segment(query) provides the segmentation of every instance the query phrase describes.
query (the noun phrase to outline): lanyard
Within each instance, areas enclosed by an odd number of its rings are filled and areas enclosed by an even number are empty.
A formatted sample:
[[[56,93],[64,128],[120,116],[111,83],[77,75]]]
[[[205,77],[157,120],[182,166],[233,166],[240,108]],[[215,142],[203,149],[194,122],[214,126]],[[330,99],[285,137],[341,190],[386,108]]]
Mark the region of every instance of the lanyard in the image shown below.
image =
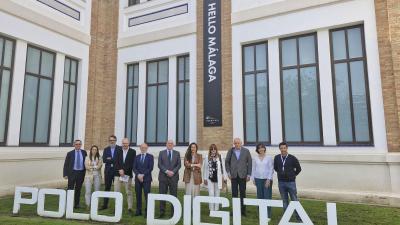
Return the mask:
[[[285,158],[284,160],[281,154],[282,167],[282,171],[284,171],[285,165],[285,163],[288,157],[288,154]]]

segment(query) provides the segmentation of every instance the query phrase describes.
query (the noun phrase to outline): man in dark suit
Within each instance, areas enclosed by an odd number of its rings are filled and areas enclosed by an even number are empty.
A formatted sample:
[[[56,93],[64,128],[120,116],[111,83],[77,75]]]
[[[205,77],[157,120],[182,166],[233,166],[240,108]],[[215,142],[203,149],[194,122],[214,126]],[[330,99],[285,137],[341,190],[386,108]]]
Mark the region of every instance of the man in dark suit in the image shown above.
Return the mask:
[[[252,160],[250,152],[247,148],[242,147],[242,141],[238,138],[234,138],[234,147],[228,151],[227,156],[225,161],[226,171],[228,176],[231,180],[232,190],[232,197],[237,198],[238,196],[238,188],[240,192],[241,212],[242,216],[246,216],[246,209],[244,203],[243,205],[243,200],[246,196],[246,183],[250,180],[252,169]]]
[[[104,173],[105,185],[105,191],[109,191],[111,190],[111,186],[114,180],[114,177],[118,174],[119,174],[117,170],[115,168],[116,157],[118,154],[118,152],[122,151],[121,147],[117,145],[116,144],[117,139],[115,135],[111,135],[109,138],[109,146],[104,149],[102,159],[103,157],[103,162],[105,165]],[[108,203],[109,199],[105,197],[101,210],[107,209],[108,207]]]
[[[67,155],[64,163],[63,176],[66,179],[68,179],[68,190],[75,190],[74,197],[74,208],[80,208],[79,204],[81,189],[84,180],[85,174],[86,169],[84,164],[87,154],[85,150],[81,149],[82,144],[81,140],[75,140],[74,145],[75,149],[67,153]]]
[[[133,178],[132,172],[136,155],[136,151],[128,146],[130,143],[128,138],[124,138],[122,141],[122,151],[118,151],[117,153],[115,167],[117,172],[118,172],[114,178],[114,191],[119,192],[121,191],[121,185],[124,186],[127,197],[128,211],[131,216],[132,214],[133,197],[131,188],[132,180],[132,176]],[[129,177],[126,181],[124,178],[125,176]]]
[[[144,192],[145,200],[146,204],[144,217],[146,218],[147,206],[148,193],[150,193],[151,184],[152,180],[152,172],[154,165],[154,156],[148,153],[147,154],[148,146],[145,142],[140,147],[141,154],[138,154],[136,157],[133,170],[135,174],[135,188],[137,204],[136,205],[136,211],[135,216],[142,215],[142,191]]]
[[[167,149],[164,150],[159,153],[158,162],[158,167],[160,170],[158,178],[159,180],[159,194],[167,194],[168,190],[170,195],[177,196],[177,189],[179,178],[179,170],[181,167],[181,163],[180,152],[173,150],[174,144],[173,140],[168,140],[166,145]],[[165,205],[166,205],[165,201],[160,201],[160,218],[163,218],[165,215]],[[173,207],[171,212],[173,214]]]

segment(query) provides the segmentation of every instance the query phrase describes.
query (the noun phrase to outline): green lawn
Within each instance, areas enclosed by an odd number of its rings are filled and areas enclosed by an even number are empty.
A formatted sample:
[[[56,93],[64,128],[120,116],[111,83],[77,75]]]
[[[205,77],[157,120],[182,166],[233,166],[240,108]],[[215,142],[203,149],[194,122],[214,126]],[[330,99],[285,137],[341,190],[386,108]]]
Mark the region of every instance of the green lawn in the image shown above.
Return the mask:
[[[343,203],[337,203],[338,224],[343,225],[400,225],[400,209],[387,207],[366,205]],[[13,225],[17,224],[30,225],[52,225],[75,224],[106,224],[98,222],[45,218],[37,216],[36,211],[36,205],[21,205],[21,209],[19,214],[15,216],[12,215],[13,200],[13,196],[9,196],[0,199],[0,225]],[[301,200],[303,207],[315,225],[320,225],[327,224],[326,217],[326,204],[324,201],[310,200]],[[247,217],[242,218],[242,224],[247,224],[252,225],[259,224],[258,219],[258,208],[247,205]],[[125,210],[122,219],[119,224],[146,224],[144,217],[130,217]],[[220,219],[208,218],[208,205],[203,204],[201,212],[202,216],[202,222],[216,223],[220,223]],[[58,205],[58,198],[50,196],[46,198],[46,210],[57,209]],[[273,208],[271,225],[277,225],[282,215],[282,209],[278,208]],[[100,213],[111,215],[113,214],[113,201],[111,207],[107,210]],[[81,201],[81,206],[85,206],[83,196],[84,190],[82,190]],[[183,204],[182,198],[183,192],[179,191],[179,198]],[[90,210],[83,209],[77,211],[88,213]],[[156,209],[156,216],[158,216],[158,203]],[[157,193],[157,189],[153,189],[153,193]],[[169,215],[169,207],[167,207],[167,215]],[[206,192],[202,192],[202,195],[206,195]],[[255,197],[251,195],[247,197]]]

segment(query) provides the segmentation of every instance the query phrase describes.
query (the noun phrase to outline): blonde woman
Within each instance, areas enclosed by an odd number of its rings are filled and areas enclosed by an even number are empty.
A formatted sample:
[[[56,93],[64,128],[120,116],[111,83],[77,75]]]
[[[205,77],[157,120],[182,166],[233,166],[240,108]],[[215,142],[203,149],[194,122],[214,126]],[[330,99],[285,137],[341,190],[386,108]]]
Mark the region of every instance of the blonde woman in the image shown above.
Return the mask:
[[[203,162],[203,175],[204,184],[208,186],[209,196],[218,197],[220,196],[220,191],[226,184],[227,177],[226,175],[224,159],[218,152],[217,146],[215,144],[211,144],[208,153],[205,158]],[[209,206],[210,211],[219,210],[219,204],[210,203]]]
[[[200,193],[200,185],[202,182],[201,170],[202,164],[202,155],[197,153],[198,147],[196,143],[191,143],[188,147],[188,148],[185,155],[184,162],[185,169],[184,172],[183,180],[185,184],[186,195],[190,195],[193,197],[198,196]]]
[[[93,145],[90,150],[89,156],[85,159],[86,174],[85,177],[85,201],[88,208],[90,207],[91,193],[92,186],[94,185],[94,191],[98,191],[100,190],[101,180],[101,168],[103,163],[99,153],[99,148],[95,145]]]

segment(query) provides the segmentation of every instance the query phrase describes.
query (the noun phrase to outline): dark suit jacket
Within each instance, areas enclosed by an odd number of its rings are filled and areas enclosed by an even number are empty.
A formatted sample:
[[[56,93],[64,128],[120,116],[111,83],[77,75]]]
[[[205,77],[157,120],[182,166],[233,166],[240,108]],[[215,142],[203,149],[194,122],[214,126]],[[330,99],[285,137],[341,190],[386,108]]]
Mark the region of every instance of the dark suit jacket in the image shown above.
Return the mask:
[[[146,153],[146,155],[143,164],[141,161],[141,154],[139,154],[136,156],[134,165],[133,170],[135,174],[135,181],[140,181],[137,179],[137,175],[140,174],[144,174],[143,182],[151,182],[152,180],[152,171],[154,167],[154,158],[152,154]]]
[[[136,155],[136,151],[133,149],[129,148],[125,159],[125,163],[123,160],[123,151],[121,147],[121,151],[118,151],[117,153],[115,166],[116,170],[116,176],[119,176],[119,170],[123,169],[125,174],[132,178],[132,171],[134,164],[135,157]]]
[[[111,154],[111,149],[109,146],[104,149],[102,159],[103,157],[103,162],[105,165],[104,173],[107,174],[115,174],[115,164],[117,157],[119,151],[123,151],[122,150],[121,146],[116,145],[114,152],[114,158]],[[112,157],[112,158],[111,159],[107,159],[108,157]],[[118,170],[117,173],[119,176]]]
[[[73,150],[68,152],[65,159],[63,171],[63,176],[66,177],[64,176],[70,177],[72,174],[74,166],[75,160],[75,149]],[[84,166],[85,159],[87,155],[86,151],[82,149],[81,150],[83,158],[82,159],[83,167],[82,167],[86,172],[85,164]]]
[[[172,160],[169,159],[168,156],[167,150],[165,149],[159,153],[158,162],[158,168],[160,169],[159,176],[159,178],[158,176],[159,182],[167,181],[165,180],[170,179],[175,182],[178,182],[179,178],[179,170],[181,167],[181,161],[180,154],[178,151],[172,150],[173,151],[172,156]],[[174,172],[174,176],[170,178],[169,178],[165,172],[168,170]]]
[[[231,175],[232,178],[246,178],[247,176],[251,176],[252,168],[252,160],[251,155],[248,149],[243,147],[242,146],[240,152],[239,161],[237,158],[233,147],[232,149],[228,151],[227,156],[225,160],[225,164],[227,173]]]

